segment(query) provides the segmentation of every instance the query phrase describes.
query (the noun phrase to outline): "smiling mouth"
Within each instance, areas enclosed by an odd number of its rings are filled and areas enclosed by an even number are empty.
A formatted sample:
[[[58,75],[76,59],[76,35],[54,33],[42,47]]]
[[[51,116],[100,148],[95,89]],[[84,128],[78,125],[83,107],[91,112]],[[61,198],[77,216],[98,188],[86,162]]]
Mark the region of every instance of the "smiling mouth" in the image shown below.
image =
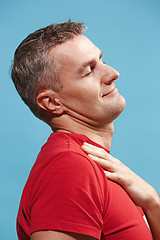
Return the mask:
[[[116,88],[115,86],[112,90],[102,95],[102,97],[104,97],[110,94],[114,91],[118,89]]]

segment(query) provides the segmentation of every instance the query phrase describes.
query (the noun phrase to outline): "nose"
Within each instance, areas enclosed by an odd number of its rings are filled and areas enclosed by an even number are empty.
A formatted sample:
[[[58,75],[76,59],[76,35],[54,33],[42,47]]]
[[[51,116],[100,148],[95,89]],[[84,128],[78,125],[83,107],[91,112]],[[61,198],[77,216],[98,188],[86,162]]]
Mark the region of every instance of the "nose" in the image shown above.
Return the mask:
[[[102,78],[102,82],[108,85],[110,84],[118,78],[120,74],[119,73],[119,72],[110,66],[106,65],[105,68],[105,70],[104,70]]]

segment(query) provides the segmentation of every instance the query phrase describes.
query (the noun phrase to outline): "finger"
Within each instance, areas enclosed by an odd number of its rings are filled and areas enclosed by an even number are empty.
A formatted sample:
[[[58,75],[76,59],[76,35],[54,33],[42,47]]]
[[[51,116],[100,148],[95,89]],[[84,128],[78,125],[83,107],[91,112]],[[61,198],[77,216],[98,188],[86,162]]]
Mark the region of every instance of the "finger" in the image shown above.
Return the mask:
[[[100,165],[103,169],[113,172],[115,169],[115,167],[113,163],[105,160],[101,158],[95,156],[91,154],[88,154],[89,157]]]
[[[121,180],[118,176],[117,173],[113,172],[105,171],[104,172],[107,178],[108,179],[118,183],[119,184],[121,184]]]
[[[105,158],[105,159],[109,157],[108,155],[109,155],[104,149],[94,146],[85,142],[81,147],[83,151],[87,152],[86,153],[94,155],[98,157]]]

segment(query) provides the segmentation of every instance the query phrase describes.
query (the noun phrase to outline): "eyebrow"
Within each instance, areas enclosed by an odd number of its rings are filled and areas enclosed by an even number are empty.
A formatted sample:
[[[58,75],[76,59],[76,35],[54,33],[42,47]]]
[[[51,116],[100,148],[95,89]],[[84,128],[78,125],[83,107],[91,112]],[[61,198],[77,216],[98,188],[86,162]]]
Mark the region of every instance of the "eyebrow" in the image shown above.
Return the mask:
[[[92,59],[82,64],[78,71],[78,72],[82,72],[82,70],[86,67],[91,65],[97,61],[94,59]],[[103,55],[102,51],[100,51],[99,58],[100,59],[101,59]]]

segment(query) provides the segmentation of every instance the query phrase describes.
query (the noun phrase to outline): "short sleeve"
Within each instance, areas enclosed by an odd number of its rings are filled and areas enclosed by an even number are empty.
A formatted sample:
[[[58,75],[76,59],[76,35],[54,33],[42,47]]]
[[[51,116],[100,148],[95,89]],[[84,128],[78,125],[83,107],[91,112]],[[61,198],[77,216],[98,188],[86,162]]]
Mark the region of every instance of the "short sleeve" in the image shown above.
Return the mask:
[[[30,203],[29,210],[30,208],[31,233],[40,230],[52,230],[69,231],[92,236],[99,239],[101,234],[103,222],[102,216],[103,214],[103,191],[99,179],[100,170],[98,173],[98,168],[96,164],[95,165],[84,156],[80,154],[71,151],[67,151],[60,154],[51,161],[43,171],[36,181],[32,189],[32,192],[30,196]]]

